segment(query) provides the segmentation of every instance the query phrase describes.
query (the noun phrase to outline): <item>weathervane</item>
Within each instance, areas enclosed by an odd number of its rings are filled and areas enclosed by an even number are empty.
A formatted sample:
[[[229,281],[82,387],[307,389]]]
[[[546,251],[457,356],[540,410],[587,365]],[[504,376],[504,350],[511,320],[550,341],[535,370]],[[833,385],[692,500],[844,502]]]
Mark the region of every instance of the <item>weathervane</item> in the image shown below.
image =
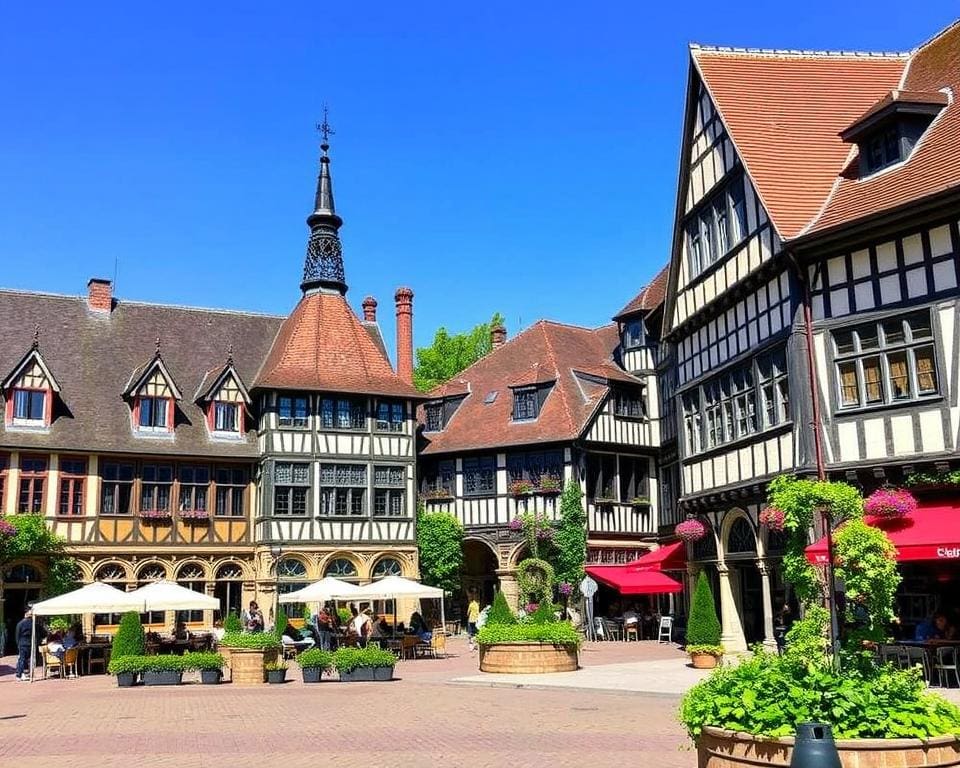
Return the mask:
[[[320,133],[322,141],[321,148],[326,152],[329,148],[329,137],[335,133],[328,121],[328,106],[324,103],[323,112],[323,122],[317,124],[316,129]]]

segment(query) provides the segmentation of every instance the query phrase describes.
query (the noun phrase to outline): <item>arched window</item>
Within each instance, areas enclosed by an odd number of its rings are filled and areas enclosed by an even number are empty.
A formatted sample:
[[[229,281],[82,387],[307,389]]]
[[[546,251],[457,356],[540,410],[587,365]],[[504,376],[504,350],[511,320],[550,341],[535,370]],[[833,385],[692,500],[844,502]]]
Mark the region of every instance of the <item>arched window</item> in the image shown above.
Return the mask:
[[[114,563],[109,563],[100,567],[97,571],[94,577],[96,581],[109,582],[122,582],[126,581],[127,575],[125,569],[121,565]],[[118,586],[116,583],[112,586]]]
[[[284,558],[279,563],[277,567],[278,576],[281,578],[306,578],[307,573],[306,566],[299,560],[292,558]]]
[[[223,620],[228,614],[233,613],[240,617],[242,610],[242,590],[243,570],[239,563],[229,562],[221,565],[217,570],[215,574],[214,596],[220,601],[220,609],[215,612],[215,620]]]
[[[146,585],[166,578],[166,570],[161,564],[153,563],[142,567],[138,573],[138,588]],[[165,626],[165,611],[151,611],[141,614],[141,619],[142,623],[155,625],[153,629],[170,629]]]
[[[402,576],[402,568],[399,562],[393,558],[383,558],[377,562],[372,572],[373,579],[377,579],[389,576]]]
[[[186,563],[181,566],[177,573],[177,580],[180,586],[202,594],[206,594],[205,570],[199,563]],[[204,622],[204,610],[191,610],[189,611],[178,612],[177,619],[192,622]]]
[[[716,540],[713,529],[709,524],[705,523],[706,527],[706,536],[693,543],[693,553],[695,561],[708,561],[717,559],[717,553]]]
[[[27,564],[17,564],[7,569],[4,573],[4,581],[8,583],[38,583],[43,581],[42,575],[34,566]]]
[[[307,586],[307,569],[305,564],[296,558],[284,558],[277,564],[277,572],[280,580],[279,593],[284,594],[295,591]],[[303,615],[304,604],[300,603],[288,603],[280,606],[289,618],[298,618]]]
[[[739,517],[731,526],[728,537],[728,541],[726,549],[727,554],[751,554],[756,552],[756,539],[753,531],[748,521],[744,517]]]
[[[337,558],[330,562],[326,567],[325,576],[329,576],[341,578],[357,578],[357,569],[353,562],[345,558]]]

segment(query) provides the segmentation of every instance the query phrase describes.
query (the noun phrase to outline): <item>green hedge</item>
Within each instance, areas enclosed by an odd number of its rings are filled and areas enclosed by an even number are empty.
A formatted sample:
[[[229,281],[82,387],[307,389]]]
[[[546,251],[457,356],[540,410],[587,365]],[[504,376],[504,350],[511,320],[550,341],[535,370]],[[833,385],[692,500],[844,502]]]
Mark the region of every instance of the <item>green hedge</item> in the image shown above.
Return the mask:
[[[131,655],[136,656],[142,656],[145,651],[145,636],[139,614],[135,612],[127,612],[122,617],[116,635],[112,644],[111,655],[112,659]]]
[[[569,621],[556,622],[540,624],[527,623],[510,625],[504,624],[485,624],[478,632],[476,639],[479,645],[488,645],[498,643],[527,643],[538,642],[559,645],[574,645],[579,646],[582,638]]]
[[[190,652],[183,655],[185,669],[194,670],[221,670],[226,662],[220,653],[206,652]]]
[[[223,625],[226,634],[239,633],[243,631],[243,625],[241,620],[235,612],[231,611],[226,618]]]
[[[359,668],[394,667],[398,658],[391,652],[372,646],[364,649],[356,648],[340,648],[333,653],[333,664],[338,672],[350,672]]]
[[[250,649],[277,649],[281,648],[281,642],[274,633],[259,632],[257,633],[228,633],[224,635],[223,639],[219,641],[219,645],[227,648]]]
[[[108,667],[108,672],[112,674],[175,671],[184,671],[191,668],[187,666],[186,656],[166,655],[154,655],[150,656],[136,655],[129,655],[116,658],[112,658]]]
[[[297,662],[301,669],[316,668],[327,670],[333,668],[334,653],[329,651],[313,648],[300,653],[297,657]]]

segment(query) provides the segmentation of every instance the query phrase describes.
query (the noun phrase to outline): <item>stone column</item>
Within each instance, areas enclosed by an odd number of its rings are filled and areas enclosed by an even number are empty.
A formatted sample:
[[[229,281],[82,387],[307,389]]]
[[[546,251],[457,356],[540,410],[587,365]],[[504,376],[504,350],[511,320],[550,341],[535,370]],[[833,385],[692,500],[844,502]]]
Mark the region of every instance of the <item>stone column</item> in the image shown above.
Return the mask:
[[[761,577],[763,608],[763,629],[764,635],[763,644],[769,648],[776,649],[776,640],[774,634],[773,616],[772,595],[770,581],[770,567],[767,560],[759,559],[755,562]]]
[[[513,611],[517,611],[519,606],[519,591],[516,577],[516,573],[514,569],[499,569],[495,572],[499,580],[500,589],[503,593],[509,606]]]
[[[727,652],[745,651],[747,646],[738,609],[730,579],[729,567],[723,563],[718,563],[719,585],[721,612],[721,643]]]

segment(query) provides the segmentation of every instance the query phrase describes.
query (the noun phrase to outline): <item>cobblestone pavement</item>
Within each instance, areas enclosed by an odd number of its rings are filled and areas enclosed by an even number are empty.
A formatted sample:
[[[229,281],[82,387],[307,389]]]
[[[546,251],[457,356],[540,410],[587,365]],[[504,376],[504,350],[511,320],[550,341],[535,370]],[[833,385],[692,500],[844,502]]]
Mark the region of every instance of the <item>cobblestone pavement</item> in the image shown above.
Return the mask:
[[[90,766],[127,768],[291,765],[435,766],[479,768],[507,766],[596,767],[638,764],[646,768],[692,768],[697,762],[675,717],[678,699],[633,693],[501,688],[452,685],[449,680],[476,672],[477,661],[461,641],[452,640],[450,658],[400,662],[393,683],[339,684],[332,682],[306,686],[297,679],[282,686],[235,688],[228,684],[213,688],[192,684],[175,687],[116,689],[113,678],[102,676],[21,684],[14,680],[9,656],[0,662],[0,766],[13,768]],[[582,656],[584,667],[677,657],[677,651],[650,643],[610,643],[587,646]],[[293,668],[287,676],[300,678]]]

